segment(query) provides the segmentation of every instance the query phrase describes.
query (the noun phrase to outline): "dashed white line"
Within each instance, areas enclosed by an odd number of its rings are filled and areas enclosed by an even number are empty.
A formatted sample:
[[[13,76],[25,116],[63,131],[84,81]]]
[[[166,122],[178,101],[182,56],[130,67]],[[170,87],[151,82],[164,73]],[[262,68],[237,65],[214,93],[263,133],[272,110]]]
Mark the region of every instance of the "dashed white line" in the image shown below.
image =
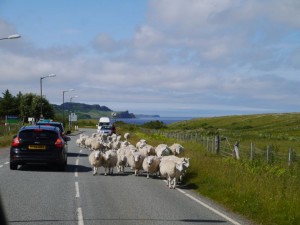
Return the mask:
[[[76,167],[75,172],[75,177],[78,177],[78,169]]]
[[[79,189],[79,185],[78,182],[75,182],[75,189],[76,193],[75,197],[78,198],[80,197]]]
[[[2,165],[0,165],[0,168],[4,166]]]
[[[5,162],[5,164],[9,164],[11,162]]]
[[[80,207],[77,209],[77,211],[78,225],[84,225],[83,217],[82,210]]]
[[[210,210],[222,217],[228,221],[236,225],[241,225],[241,224],[227,216],[226,215],[211,207],[205,203],[194,197],[184,191],[180,189],[176,188],[177,190],[193,200]]]

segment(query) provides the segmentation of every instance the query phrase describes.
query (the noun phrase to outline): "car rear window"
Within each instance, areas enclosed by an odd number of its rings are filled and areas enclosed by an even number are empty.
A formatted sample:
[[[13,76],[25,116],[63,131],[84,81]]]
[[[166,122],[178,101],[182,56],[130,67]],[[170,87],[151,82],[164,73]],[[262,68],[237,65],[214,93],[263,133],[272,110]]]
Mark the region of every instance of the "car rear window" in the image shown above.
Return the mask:
[[[43,142],[43,141],[48,142],[54,142],[57,140],[58,136],[58,135],[56,132],[48,130],[36,129],[34,130],[25,130],[20,132],[19,134],[19,138],[23,141],[30,141],[30,142],[34,141],[38,141]]]
[[[58,124],[51,123],[39,122],[35,125],[42,125],[51,126],[58,127],[62,133],[64,132],[64,128],[63,128],[62,124],[56,123]]]

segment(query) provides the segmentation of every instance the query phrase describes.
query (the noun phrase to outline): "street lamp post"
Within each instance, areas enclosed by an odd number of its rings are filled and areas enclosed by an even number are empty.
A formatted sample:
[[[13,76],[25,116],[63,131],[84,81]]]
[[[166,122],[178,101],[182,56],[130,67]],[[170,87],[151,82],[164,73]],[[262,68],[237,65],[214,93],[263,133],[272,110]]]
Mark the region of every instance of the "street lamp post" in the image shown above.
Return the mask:
[[[18,34],[13,34],[15,35],[11,35],[7,37],[1,38],[0,39],[1,40],[10,39],[14,39],[19,38],[22,36]]]
[[[64,97],[65,93],[70,91],[74,91],[74,89],[71,89],[63,91],[63,102],[62,106],[63,110],[63,116],[62,121],[64,125],[64,110],[65,112],[64,105]]]
[[[69,128],[71,131],[72,127],[72,121],[71,120],[72,112],[70,112],[69,124]],[[74,96],[70,97],[70,105],[72,103],[72,99],[75,98],[79,97],[77,96]]]
[[[40,110],[40,118],[44,117],[43,116],[42,109],[42,103],[43,105],[42,101],[42,97],[43,99],[42,94],[42,80],[46,78],[53,77],[57,76],[55,75],[57,74],[50,74],[43,77],[40,77],[40,97],[41,101]]]

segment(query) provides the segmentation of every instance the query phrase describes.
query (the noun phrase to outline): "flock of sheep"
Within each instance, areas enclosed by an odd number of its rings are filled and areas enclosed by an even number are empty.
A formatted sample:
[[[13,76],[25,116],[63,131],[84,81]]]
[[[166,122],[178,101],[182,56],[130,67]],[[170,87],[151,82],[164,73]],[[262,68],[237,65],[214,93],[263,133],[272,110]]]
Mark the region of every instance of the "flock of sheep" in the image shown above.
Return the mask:
[[[125,132],[124,136],[125,140],[121,141],[121,136],[116,134],[110,136],[94,133],[90,136],[81,134],[75,143],[80,147],[85,148],[90,150],[89,161],[93,169],[93,175],[96,175],[99,167],[103,166],[105,170],[104,175],[113,174],[114,167],[117,167],[117,172],[124,172],[124,168],[128,166],[133,170],[136,177],[144,171],[147,173],[147,179],[150,176],[158,176],[166,178],[168,187],[175,189],[177,180],[182,178],[189,166],[189,158],[181,157],[177,156],[184,151],[184,147],[176,142],[171,146],[164,144],[159,144],[158,146],[154,147],[148,144],[146,140],[143,139],[139,141],[134,145],[128,141],[130,134]]]

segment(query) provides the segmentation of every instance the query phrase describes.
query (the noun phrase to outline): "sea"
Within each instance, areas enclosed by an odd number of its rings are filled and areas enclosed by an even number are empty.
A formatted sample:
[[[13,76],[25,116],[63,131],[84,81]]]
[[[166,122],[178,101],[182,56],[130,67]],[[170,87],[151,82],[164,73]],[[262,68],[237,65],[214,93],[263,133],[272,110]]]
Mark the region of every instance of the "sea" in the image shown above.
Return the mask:
[[[153,121],[157,121],[157,120],[162,122],[165,124],[169,124],[181,121],[190,120],[194,118],[192,117],[140,117],[136,118],[117,118],[116,121],[122,121],[126,123],[131,124],[141,125],[148,122]]]

